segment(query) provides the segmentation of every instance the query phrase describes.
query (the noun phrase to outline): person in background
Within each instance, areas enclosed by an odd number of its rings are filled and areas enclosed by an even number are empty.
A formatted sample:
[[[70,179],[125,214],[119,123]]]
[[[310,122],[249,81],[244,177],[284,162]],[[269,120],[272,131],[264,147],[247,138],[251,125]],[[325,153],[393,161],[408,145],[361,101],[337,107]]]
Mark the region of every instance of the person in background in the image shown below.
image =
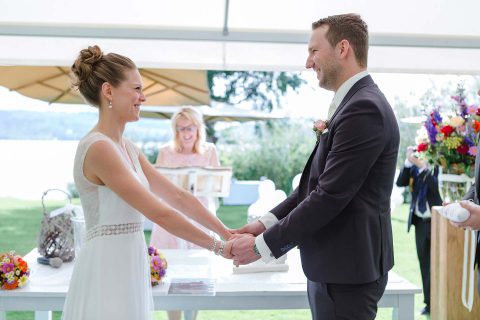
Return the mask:
[[[216,149],[214,144],[206,142],[206,134],[202,114],[194,109],[189,107],[181,109],[173,115],[172,120],[173,140],[161,147],[157,156],[156,165],[169,168],[195,166],[198,167],[217,167],[220,165]],[[197,249],[201,248],[193,244],[185,241],[173,235],[157,224],[154,224],[151,236],[150,245],[158,248],[171,249],[181,249],[179,248]],[[213,215],[216,211],[215,198],[211,197],[198,197],[198,199]],[[168,316],[170,320],[181,319],[181,311],[169,311]],[[206,230],[200,225],[192,222],[197,226]]]
[[[442,201],[439,191],[438,182],[438,177],[439,171],[437,166],[432,171],[424,161],[415,156],[415,148],[411,146],[407,148],[407,156],[405,164],[396,181],[397,186],[402,187],[410,187],[411,197],[407,228],[409,233],[412,223],[415,227],[415,237],[417,254],[420,266],[425,306],[421,312],[422,316],[430,313],[430,259],[431,237],[431,207],[441,205]]]

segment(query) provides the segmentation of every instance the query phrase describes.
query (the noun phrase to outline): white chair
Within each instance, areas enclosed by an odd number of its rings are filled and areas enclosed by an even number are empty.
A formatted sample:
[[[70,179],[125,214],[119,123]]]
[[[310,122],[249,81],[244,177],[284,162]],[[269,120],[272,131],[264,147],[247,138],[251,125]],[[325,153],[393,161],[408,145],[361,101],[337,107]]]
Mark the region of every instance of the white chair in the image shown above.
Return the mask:
[[[269,180],[262,180],[259,185],[259,197],[256,202],[249,206],[248,211],[247,221],[250,222],[255,220],[259,218],[263,215],[268,212],[280,203],[286,199],[286,193],[282,190],[275,190],[275,185],[273,181]]]
[[[158,166],[154,166],[158,171],[168,178],[175,184],[189,191],[195,196],[218,197],[227,197],[230,192],[230,188],[232,173],[232,168],[228,167],[186,167],[170,168]]]
[[[226,197],[230,194],[230,189],[232,173],[232,168],[228,167],[186,167],[170,168],[159,166],[155,166],[156,169],[176,185],[186,190],[190,191],[193,195],[206,197],[209,199],[208,204],[208,209],[215,214],[217,209],[215,199],[217,197]],[[144,230],[151,230],[153,226],[152,222],[147,219],[145,219]]]
[[[298,187],[301,177],[301,173],[297,174],[292,180],[292,191],[296,189]]]

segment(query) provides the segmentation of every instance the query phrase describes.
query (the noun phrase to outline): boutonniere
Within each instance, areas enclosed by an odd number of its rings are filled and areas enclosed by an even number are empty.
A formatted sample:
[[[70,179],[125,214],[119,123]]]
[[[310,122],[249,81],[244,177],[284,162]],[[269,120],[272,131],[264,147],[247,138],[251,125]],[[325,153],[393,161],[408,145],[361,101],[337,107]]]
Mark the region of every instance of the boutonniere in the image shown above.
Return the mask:
[[[313,131],[315,132],[317,139],[317,143],[319,140],[321,135],[328,132],[329,121],[327,120],[319,120],[315,121],[313,127]]]

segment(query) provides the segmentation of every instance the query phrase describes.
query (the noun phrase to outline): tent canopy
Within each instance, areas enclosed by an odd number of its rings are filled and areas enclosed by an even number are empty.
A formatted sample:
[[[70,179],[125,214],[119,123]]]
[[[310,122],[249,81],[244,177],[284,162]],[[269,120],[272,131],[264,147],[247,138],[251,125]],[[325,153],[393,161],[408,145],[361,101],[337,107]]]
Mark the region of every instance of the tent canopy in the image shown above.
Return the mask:
[[[369,70],[375,72],[449,73],[480,74],[480,25],[477,21],[480,10],[480,2],[475,0],[461,0],[454,2],[430,0],[419,1],[409,0],[398,2],[376,0],[331,2],[310,0],[285,1],[273,0],[253,1],[203,0],[148,1],[107,0],[103,1],[85,0],[80,4],[62,0],[40,1],[19,0],[13,1],[0,0],[2,7],[0,14],[0,44],[0,64],[29,65],[70,65],[80,49],[92,44],[98,44],[106,51],[114,51],[131,57],[140,67],[157,68],[251,70],[303,70],[311,22],[328,15],[349,12],[360,13],[369,25],[370,36]]]
[[[159,106],[166,105],[170,106],[193,105],[210,105],[210,98],[206,70],[185,70],[140,68],[144,86],[144,92],[146,99],[145,105],[154,105]],[[61,103],[84,104],[83,100],[78,92],[71,90],[70,68],[66,67],[32,66],[0,66],[0,85],[32,98],[52,103]]]

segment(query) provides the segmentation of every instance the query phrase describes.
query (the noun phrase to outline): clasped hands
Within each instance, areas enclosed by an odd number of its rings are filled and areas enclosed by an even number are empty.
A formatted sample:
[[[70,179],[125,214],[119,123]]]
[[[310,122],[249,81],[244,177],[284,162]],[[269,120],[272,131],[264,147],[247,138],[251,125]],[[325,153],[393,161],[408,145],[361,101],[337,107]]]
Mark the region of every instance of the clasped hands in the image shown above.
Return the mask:
[[[230,236],[227,241],[223,254],[223,257],[229,259],[233,259],[234,265],[238,266],[251,263],[259,259],[261,257],[254,252],[255,237],[264,232],[266,227],[259,221],[254,221],[238,229],[229,229]]]

